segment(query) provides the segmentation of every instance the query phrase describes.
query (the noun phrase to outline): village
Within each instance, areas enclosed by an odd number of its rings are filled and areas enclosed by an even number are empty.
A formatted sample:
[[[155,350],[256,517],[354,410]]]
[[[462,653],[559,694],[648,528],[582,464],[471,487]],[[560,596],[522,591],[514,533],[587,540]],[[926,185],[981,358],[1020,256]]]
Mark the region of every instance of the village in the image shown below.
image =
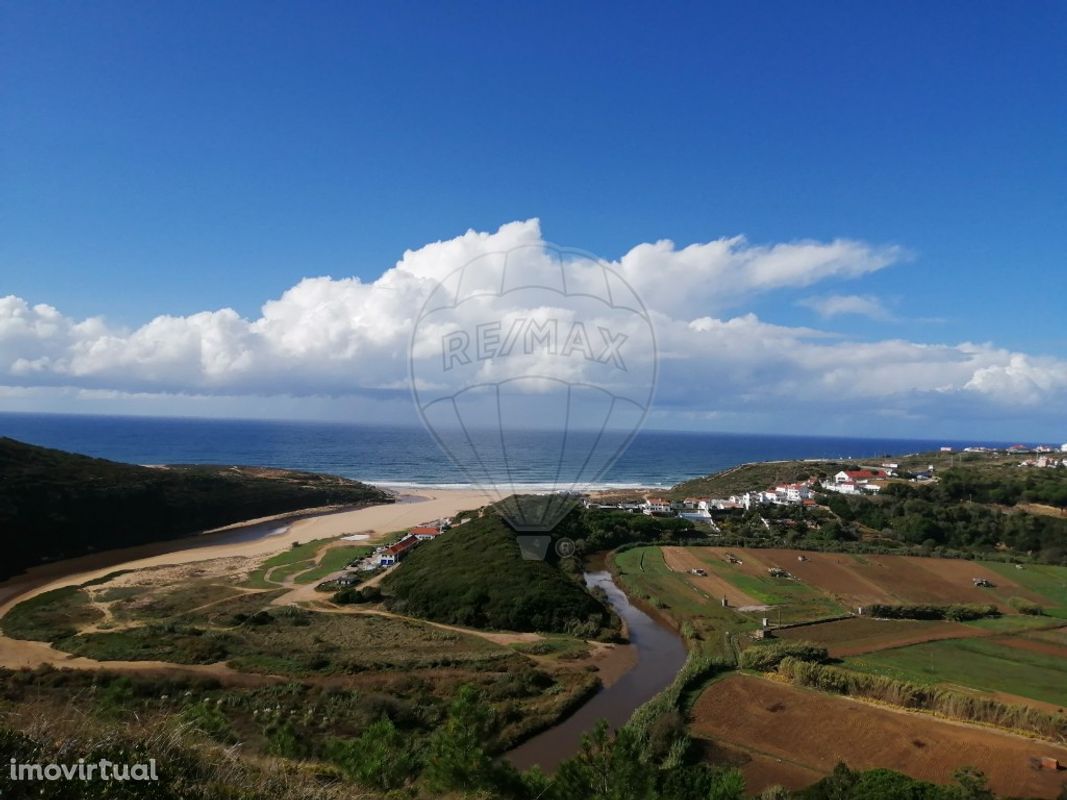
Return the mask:
[[[751,490],[725,497],[688,497],[678,500],[655,495],[644,496],[641,500],[606,501],[589,496],[583,499],[584,507],[608,510],[618,510],[654,516],[675,516],[689,521],[706,523],[715,531],[712,512],[738,510],[746,511],[769,506],[817,507],[816,493],[825,492],[849,495],[877,495],[891,480],[922,484],[937,480],[936,467],[932,464],[917,472],[902,472],[899,462],[885,461],[878,468],[868,467],[841,470],[825,479],[811,477],[803,481],[776,484],[761,490]],[[963,448],[960,453],[1000,453],[1010,455],[1029,455],[1033,456],[1017,463],[1020,468],[1067,468],[1067,442],[1058,449],[1047,445],[1030,446],[1019,444],[1001,449],[979,446]],[[940,453],[954,453],[954,447],[942,446]],[[1066,454],[1061,458],[1056,457],[1060,453]]]
[[[694,522],[705,522],[715,527],[712,521],[712,511],[749,510],[763,506],[786,505],[813,507],[817,505],[815,494],[820,491],[847,494],[877,494],[888,479],[896,476],[896,464],[888,463],[881,469],[866,469],[842,470],[823,482],[813,477],[801,482],[780,483],[763,490],[751,490],[724,498],[702,497],[688,497],[678,500],[652,495],[644,497],[641,501],[602,502],[588,497],[583,501],[586,508],[618,510],[655,516],[674,516]],[[918,481],[933,481],[933,466],[911,479]]]

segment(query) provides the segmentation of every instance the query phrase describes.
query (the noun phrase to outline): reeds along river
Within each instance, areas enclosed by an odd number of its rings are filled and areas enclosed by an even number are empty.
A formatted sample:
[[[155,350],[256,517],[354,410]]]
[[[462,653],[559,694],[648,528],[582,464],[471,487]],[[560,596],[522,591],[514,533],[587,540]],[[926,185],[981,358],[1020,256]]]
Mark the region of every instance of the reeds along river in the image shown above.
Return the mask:
[[[600,719],[605,719],[614,729],[622,726],[637,708],[670,684],[685,662],[687,652],[681,639],[672,631],[632,605],[607,570],[585,573],[586,584],[591,588],[598,587],[604,590],[613,609],[626,623],[630,640],[637,652],[636,665],[610,686],[602,689],[570,716],[510,751],[505,757],[517,767],[524,770],[538,764],[544,771],[553,771],[560,763],[578,752],[582,736],[592,730]]]

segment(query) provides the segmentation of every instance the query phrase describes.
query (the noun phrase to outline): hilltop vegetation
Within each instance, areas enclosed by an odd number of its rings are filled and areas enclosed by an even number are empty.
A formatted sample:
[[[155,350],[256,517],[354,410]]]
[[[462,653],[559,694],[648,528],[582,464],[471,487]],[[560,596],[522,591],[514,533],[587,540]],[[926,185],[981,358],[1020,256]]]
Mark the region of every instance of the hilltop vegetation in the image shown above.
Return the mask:
[[[487,513],[451,530],[434,541],[425,543],[405,559],[401,568],[387,576],[381,584],[388,608],[440,622],[483,628],[523,631],[565,632],[593,637],[612,624],[609,611],[573,578],[559,568],[553,548],[547,547],[546,560],[524,560],[514,531],[497,514]]]
[[[1016,552],[1034,554],[1049,562],[1060,562],[1067,558],[1067,518],[1003,508],[1025,502],[1040,502],[1057,505],[1064,503],[1067,496],[1067,470],[1026,470],[1006,468],[997,476],[981,471],[961,468],[948,471],[936,482],[928,484],[892,483],[877,497],[830,495],[825,499],[829,507],[844,523],[857,523],[904,543],[967,550],[988,551],[1005,546]]]
[[[301,472],[232,466],[177,466],[153,468],[124,464],[27,444],[0,437],[0,531],[4,532],[5,555],[0,578],[41,562],[82,555],[90,552],[171,539],[244,520],[313,507],[391,502],[388,494],[366,484],[338,477]]]

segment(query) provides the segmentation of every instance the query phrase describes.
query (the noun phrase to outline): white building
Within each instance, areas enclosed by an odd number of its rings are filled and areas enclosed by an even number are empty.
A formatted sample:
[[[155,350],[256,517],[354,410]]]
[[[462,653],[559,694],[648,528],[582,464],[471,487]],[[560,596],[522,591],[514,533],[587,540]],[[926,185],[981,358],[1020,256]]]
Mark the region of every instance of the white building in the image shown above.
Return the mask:
[[[775,497],[774,493],[770,493],[772,499],[768,499],[765,492],[750,492],[752,491],[737,495],[731,496],[730,502],[747,510],[750,510],[755,507],[773,502]]]
[[[777,497],[777,502],[784,504],[799,504],[812,497],[812,491],[810,485],[803,483],[782,484],[775,488],[775,493]]]
[[[658,513],[666,514],[671,512],[671,503],[668,499],[659,497],[646,497],[642,506],[642,510],[646,515],[650,515]]]

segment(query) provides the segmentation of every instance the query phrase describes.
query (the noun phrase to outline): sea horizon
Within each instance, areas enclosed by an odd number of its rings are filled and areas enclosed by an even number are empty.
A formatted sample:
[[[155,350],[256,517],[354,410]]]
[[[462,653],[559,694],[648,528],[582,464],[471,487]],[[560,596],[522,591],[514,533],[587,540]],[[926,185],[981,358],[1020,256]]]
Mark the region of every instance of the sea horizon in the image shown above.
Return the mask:
[[[75,414],[0,412],[0,435],[31,444],[139,465],[212,464],[272,467],[340,475],[387,488],[461,489],[479,485],[455,466],[422,426],[351,422]],[[969,446],[1004,447],[1017,442],[968,439],[857,437],[644,429],[638,432],[629,447],[600,479],[582,482],[583,489],[661,488],[752,461],[885,458],[950,447],[958,450]],[[554,440],[549,430],[509,431],[523,441],[523,457],[500,469],[510,472],[510,485],[517,490],[546,491],[563,488],[551,469]],[[494,436],[492,428],[469,431],[473,438]],[[571,431],[577,437],[592,437],[591,431]]]

